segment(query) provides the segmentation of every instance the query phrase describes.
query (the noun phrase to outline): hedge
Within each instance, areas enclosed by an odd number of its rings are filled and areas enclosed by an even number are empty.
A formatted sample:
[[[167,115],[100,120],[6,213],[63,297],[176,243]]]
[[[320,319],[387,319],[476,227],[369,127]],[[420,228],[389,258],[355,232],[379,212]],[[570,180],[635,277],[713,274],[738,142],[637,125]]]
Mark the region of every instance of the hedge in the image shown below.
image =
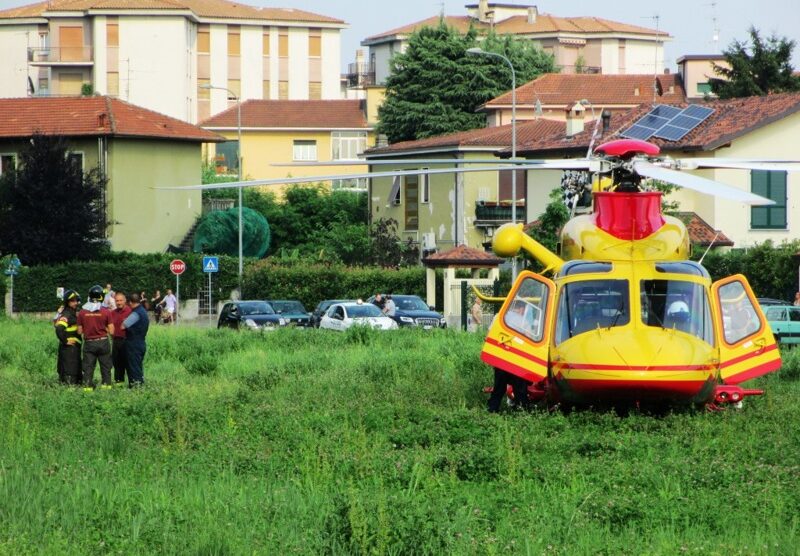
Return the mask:
[[[411,267],[399,269],[388,269],[373,267],[355,267],[316,265],[303,265],[283,266],[267,261],[260,261],[249,265],[245,272],[244,287],[248,297],[263,299],[299,299],[310,311],[323,299],[343,299],[366,298],[378,292],[389,292],[418,295],[424,299],[426,295],[426,270],[422,267]],[[437,285],[437,306],[441,306],[441,278]]]
[[[177,257],[187,263],[187,269],[180,278],[181,298],[196,297],[200,288],[207,283],[207,275],[202,272],[202,255],[193,253],[171,254],[141,254],[123,253],[104,253],[103,259],[97,261],[23,267],[15,278],[14,299],[14,310],[21,312],[42,312],[54,310],[60,304],[55,294],[58,287],[75,289],[85,298],[90,287],[96,284],[102,285],[111,282],[115,290],[130,292],[143,290],[150,296],[157,288],[163,293],[168,288],[175,289],[175,277],[169,270],[169,262]],[[219,298],[228,298],[230,291],[238,286],[238,257],[219,256],[220,271],[213,276],[213,288]]]

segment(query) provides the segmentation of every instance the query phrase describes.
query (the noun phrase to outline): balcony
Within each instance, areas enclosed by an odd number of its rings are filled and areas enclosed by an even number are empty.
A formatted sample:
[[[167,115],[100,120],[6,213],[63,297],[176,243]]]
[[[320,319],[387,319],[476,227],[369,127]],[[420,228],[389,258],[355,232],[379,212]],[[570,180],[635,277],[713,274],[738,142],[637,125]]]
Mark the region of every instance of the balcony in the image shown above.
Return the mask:
[[[602,74],[602,68],[598,66],[576,65],[556,65],[557,69],[564,74]]]
[[[475,220],[474,225],[478,227],[494,228],[506,223],[512,221],[512,203],[507,201],[500,202],[486,201],[477,201],[475,208]],[[518,200],[516,214],[518,222],[525,222],[525,202]]]
[[[83,46],[81,47],[50,47],[46,48],[40,47],[32,48],[28,48],[28,61],[31,65],[46,66],[89,66],[93,65],[93,50],[91,46]]]
[[[375,63],[357,62],[348,64],[347,80],[349,87],[360,87],[374,85],[376,76]]]

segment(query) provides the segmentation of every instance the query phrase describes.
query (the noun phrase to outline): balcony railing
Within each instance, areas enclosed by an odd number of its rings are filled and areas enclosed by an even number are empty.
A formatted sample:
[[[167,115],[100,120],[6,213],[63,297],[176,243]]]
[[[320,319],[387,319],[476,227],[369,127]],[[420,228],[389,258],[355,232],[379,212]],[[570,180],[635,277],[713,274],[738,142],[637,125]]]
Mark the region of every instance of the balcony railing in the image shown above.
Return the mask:
[[[476,225],[481,226],[498,226],[512,220],[512,203],[506,202],[478,201],[475,208]],[[517,207],[516,214],[518,223],[525,221],[525,206],[524,202],[517,201]]]
[[[93,62],[93,50],[91,46],[82,46],[80,47],[52,47],[44,48],[42,47],[28,48],[28,62],[36,64],[85,64]]]
[[[569,74],[602,74],[602,68],[598,66],[574,65],[560,65],[556,67],[562,72],[560,73]]]
[[[348,64],[347,78],[349,87],[374,85],[375,81],[376,72],[374,63],[358,62]]]

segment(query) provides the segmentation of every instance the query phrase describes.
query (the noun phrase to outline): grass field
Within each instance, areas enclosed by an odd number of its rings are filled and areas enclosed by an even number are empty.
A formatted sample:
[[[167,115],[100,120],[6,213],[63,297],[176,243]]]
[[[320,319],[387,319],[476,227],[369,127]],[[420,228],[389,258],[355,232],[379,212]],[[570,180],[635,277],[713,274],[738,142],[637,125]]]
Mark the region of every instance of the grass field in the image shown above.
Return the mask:
[[[0,554],[668,554],[799,554],[800,542],[800,351],[786,355],[783,371],[755,382],[768,390],[764,397],[746,400],[744,410],[709,413],[683,410],[660,416],[583,411],[486,414],[482,387],[491,381],[491,371],[477,360],[482,338],[451,332],[434,333],[357,331],[346,334],[287,330],[265,335],[196,329],[157,328],[151,331],[144,389],[83,392],[57,386],[55,376],[56,339],[48,323],[0,321]]]

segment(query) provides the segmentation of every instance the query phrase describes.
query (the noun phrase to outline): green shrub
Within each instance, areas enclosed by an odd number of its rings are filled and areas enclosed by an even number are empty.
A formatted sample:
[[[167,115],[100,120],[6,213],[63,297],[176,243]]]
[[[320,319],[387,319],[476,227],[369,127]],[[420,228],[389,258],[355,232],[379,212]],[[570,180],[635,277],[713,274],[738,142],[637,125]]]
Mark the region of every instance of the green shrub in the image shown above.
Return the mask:
[[[27,312],[51,311],[59,305],[55,290],[60,287],[75,289],[85,298],[89,288],[95,284],[104,285],[111,281],[116,291],[137,292],[144,290],[150,296],[157,288],[163,293],[168,288],[175,289],[175,277],[169,270],[169,262],[178,257],[186,262],[188,268],[180,278],[181,298],[196,297],[201,287],[207,284],[208,276],[202,272],[202,254],[186,253],[178,254],[138,254],[122,252],[104,253],[102,260],[95,261],[23,267],[15,278],[14,311]],[[238,283],[238,258],[221,256],[219,260],[221,270],[213,276],[213,286],[216,296],[225,299]]]

